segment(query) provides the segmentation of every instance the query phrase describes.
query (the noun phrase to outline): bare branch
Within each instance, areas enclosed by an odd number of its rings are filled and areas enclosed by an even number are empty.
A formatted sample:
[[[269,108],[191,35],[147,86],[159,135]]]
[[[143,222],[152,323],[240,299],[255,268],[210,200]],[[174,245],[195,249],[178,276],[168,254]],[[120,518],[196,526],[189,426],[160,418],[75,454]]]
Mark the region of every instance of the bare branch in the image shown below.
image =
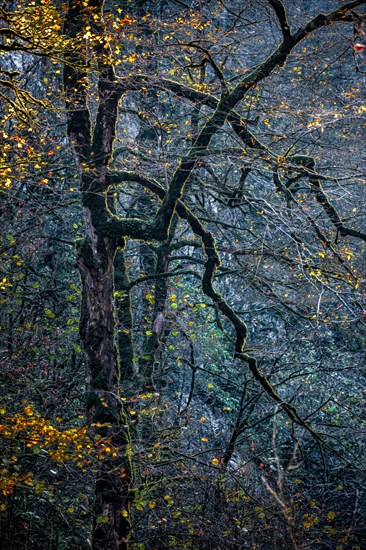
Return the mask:
[[[289,24],[287,19],[287,15],[283,4],[281,0],[267,0],[272,7],[275,12],[279,22],[281,29],[283,37],[285,41],[291,38],[291,33]]]

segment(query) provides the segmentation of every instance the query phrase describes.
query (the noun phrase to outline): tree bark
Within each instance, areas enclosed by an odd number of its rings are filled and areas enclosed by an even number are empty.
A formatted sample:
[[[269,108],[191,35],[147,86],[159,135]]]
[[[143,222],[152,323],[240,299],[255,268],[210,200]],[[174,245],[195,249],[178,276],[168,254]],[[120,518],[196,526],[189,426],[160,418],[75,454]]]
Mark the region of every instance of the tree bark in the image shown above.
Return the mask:
[[[97,36],[103,36],[103,0],[95,0],[92,12],[78,0],[70,0],[65,20],[64,32],[71,39],[73,47],[69,54],[65,54],[64,85],[68,122],[68,133],[80,176],[80,187],[82,195],[85,237],[78,245],[78,263],[82,285],[80,336],[84,351],[87,375],[86,410],[91,432],[95,439],[98,464],[95,489],[93,525],[91,541],[94,550],[127,550],[130,531],[131,475],[131,446],[128,420],[119,395],[121,379],[119,353],[116,340],[117,326],[114,298],[114,262],[117,248],[125,243],[122,239],[106,232],[107,216],[104,193],[107,189],[105,175],[111,158],[120,93],[114,90],[115,77],[113,68],[109,63],[104,41],[97,41],[95,45],[99,75],[98,86],[99,104],[93,128],[88,107],[88,55],[85,43],[85,28],[89,24]]]
[[[98,233],[90,222],[90,213],[85,209],[85,222],[86,238],[78,250],[78,264],[82,281],[82,293],[80,327],[80,334],[84,349],[87,372],[87,417],[93,433],[98,435],[96,447],[99,455],[99,465],[95,489],[92,547],[97,550],[114,549],[127,549],[130,529],[131,473],[130,456],[131,452],[129,430],[119,395],[120,370],[118,349],[116,343],[116,317],[114,299],[114,261],[117,245],[114,240]]]

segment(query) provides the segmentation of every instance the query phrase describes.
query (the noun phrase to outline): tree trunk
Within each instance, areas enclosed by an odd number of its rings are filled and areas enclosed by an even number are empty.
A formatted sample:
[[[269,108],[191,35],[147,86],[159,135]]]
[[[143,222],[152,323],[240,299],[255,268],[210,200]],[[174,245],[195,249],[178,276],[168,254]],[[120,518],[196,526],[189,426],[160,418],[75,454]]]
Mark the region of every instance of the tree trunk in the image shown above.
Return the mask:
[[[99,461],[95,492],[92,548],[96,550],[119,549],[127,549],[130,529],[130,507],[131,495],[130,486],[131,478],[130,455],[131,451],[128,424],[119,396],[119,358],[116,343],[116,321],[114,301],[114,259],[117,246],[113,239],[98,234],[90,221],[89,211],[85,208],[85,220],[86,238],[79,248],[78,264],[82,280],[82,291],[80,333],[85,353],[87,372],[87,412],[89,422],[96,440],[96,447],[99,454]]]
[[[73,47],[65,54],[64,85],[67,112],[68,134],[80,175],[80,186],[83,204],[85,237],[79,245],[78,264],[81,276],[82,288],[80,335],[85,354],[87,374],[87,391],[86,406],[88,420],[98,454],[98,464],[95,491],[93,527],[91,542],[94,550],[127,549],[130,530],[131,474],[131,448],[128,419],[119,396],[120,374],[119,354],[116,341],[117,327],[114,299],[114,262],[117,249],[123,239],[107,232],[108,218],[105,201],[108,186],[106,176],[112,153],[120,93],[115,88],[116,77],[108,56],[108,42],[104,39],[103,0],[94,0],[92,8],[87,7],[78,0],[69,0],[64,26],[64,33],[72,41]],[[94,42],[92,50],[96,60],[98,72],[98,106],[94,126],[89,112],[88,75],[90,60],[85,35],[87,29],[92,29],[93,34],[102,38]],[[125,360],[124,369],[128,371]]]
[[[131,287],[128,275],[126,263],[125,254],[123,250],[117,250],[114,264],[115,266],[115,274],[114,278],[115,284],[115,298],[118,322],[118,336],[117,341],[120,354],[120,377],[119,384],[123,389],[124,397],[129,396],[135,390],[133,382],[136,380],[136,370],[134,365],[135,357],[133,330]]]

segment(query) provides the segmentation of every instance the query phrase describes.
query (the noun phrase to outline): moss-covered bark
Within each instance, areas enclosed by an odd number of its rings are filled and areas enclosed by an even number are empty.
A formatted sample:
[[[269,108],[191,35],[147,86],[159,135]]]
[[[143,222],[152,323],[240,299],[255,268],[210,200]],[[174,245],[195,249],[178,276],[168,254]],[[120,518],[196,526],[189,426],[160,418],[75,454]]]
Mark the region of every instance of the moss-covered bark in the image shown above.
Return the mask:
[[[155,275],[157,276],[155,280],[154,305],[150,322],[151,328],[144,344],[142,355],[139,361],[140,367],[140,379],[142,383],[155,386],[162,373],[158,371],[161,366],[161,359],[159,356],[159,350],[161,349],[164,337],[165,327],[165,308],[168,291],[167,286],[167,278],[158,276],[168,272],[168,260],[170,249],[170,240],[168,240],[158,247],[155,269]]]
[[[82,280],[82,293],[80,327],[80,334],[84,349],[88,376],[86,406],[91,427],[96,426],[99,438],[106,441],[111,449],[119,449],[116,454],[107,455],[100,464],[95,490],[93,540],[93,549],[112,548],[127,548],[127,542],[130,529],[129,510],[131,498],[130,486],[131,476],[131,469],[128,456],[129,440],[129,433],[119,395],[120,366],[116,337],[116,316],[114,298],[114,260],[116,249],[116,242],[98,234],[92,225],[86,225],[87,238],[79,249],[78,264]]]
[[[120,384],[126,391],[130,386],[136,374],[134,367],[135,358],[135,354],[133,336],[133,322],[131,304],[131,288],[126,266],[125,254],[123,250],[119,249],[116,254],[115,263],[115,298],[118,321],[118,334],[117,339],[120,358]]]
[[[93,132],[87,102],[87,66],[82,38],[87,23],[102,36],[103,18],[103,1],[94,0],[92,10],[84,9],[78,0],[70,0],[65,23],[65,33],[75,39],[75,51],[65,57],[64,84],[68,117],[68,132],[80,173],[80,183],[83,204],[85,237],[78,246],[78,263],[82,284],[82,293],[80,323],[80,335],[84,350],[87,375],[87,414],[92,433],[97,429],[99,439],[106,442],[111,450],[100,462],[96,479],[92,539],[92,546],[94,550],[127,549],[130,531],[131,473],[129,428],[119,395],[120,366],[116,335],[117,323],[114,298],[114,262],[117,249],[122,239],[108,230],[108,212],[104,192],[107,188],[105,178],[105,170],[110,160],[114,138],[119,94],[113,90],[114,70],[108,63],[103,41],[98,42],[97,49],[101,50],[98,57],[99,82],[98,91],[100,101]],[[132,353],[129,349],[129,354],[124,356],[124,373],[132,371]]]

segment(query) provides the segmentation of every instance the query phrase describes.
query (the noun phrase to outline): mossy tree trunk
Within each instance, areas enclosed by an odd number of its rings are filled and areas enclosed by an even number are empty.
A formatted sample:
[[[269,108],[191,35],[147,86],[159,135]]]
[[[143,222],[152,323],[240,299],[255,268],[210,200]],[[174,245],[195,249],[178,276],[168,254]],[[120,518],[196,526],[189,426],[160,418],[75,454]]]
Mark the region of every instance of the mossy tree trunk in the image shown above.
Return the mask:
[[[78,247],[78,265],[81,276],[82,288],[80,335],[84,350],[87,375],[87,415],[92,433],[98,434],[99,465],[96,479],[92,539],[92,548],[98,550],[127,549],[130,531],[131,473],[129,428],[119,395],[121,374],[117,338],[117,325],[114,298],[114,263],[117,250],[125,242],[106,230],[106,211],[104,194],[107,189],[105,174],[110,161],[115,132],[116,117],[120,95],[115,90],[115,78],[113,69],[106,59],[105,49],[102,40],[96,42],[99,105],[93,129],[88,108],[88,61],[83,39],[88,24],[97,37],[103,37],[102,2],[95,0],[91,9],[83,6],[78,0],[70,0],[65,23],[65,34],[73,40],[74,51],[65,57],[64,84],[68,121],[68,133],[79,170],[84,222],[84,238]],[[124,361],[125,372],[130,375],[132,366]]]
[[[115,299],[116,303],[118,328],[117,333],[118,350],[120,350],[120,368],[121,376],[119,381],[120,385],[129,393],[133,392],[132,384],[136,377],[134,341],[133,334],[133,320],[132,311],[131,284],[128,277],[125,254],[124,251],[119,249],[116,254],[115,261]]]
[[[87,238],[79,249],[78,262],[82,283],[82,293],[80,327],[80,334],[84,349],[88,374],[87,383],[87,415],[93,433],[97,433],[99,442],[97,449],[100,454],[100,462],[95,489],[92,547],[96,549],[105,549],[126,548],[130,529],[131,469],[129,458],[130,446],[128,424],[124,418],[119,392],[120,372],[118,350],[116,343],[116,320],[114,300],[114,261],[116,246],[114,240],[99,234],[92,225],[85,222]]]

